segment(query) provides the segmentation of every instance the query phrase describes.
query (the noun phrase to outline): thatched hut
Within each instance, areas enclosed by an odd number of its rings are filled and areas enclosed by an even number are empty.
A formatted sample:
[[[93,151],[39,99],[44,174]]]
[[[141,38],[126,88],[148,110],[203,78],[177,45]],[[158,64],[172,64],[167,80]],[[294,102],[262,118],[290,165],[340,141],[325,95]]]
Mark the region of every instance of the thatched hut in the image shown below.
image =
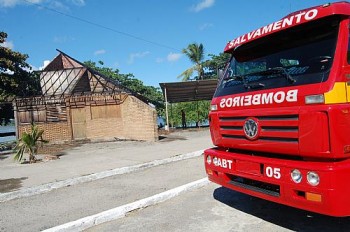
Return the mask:
[[[156,119],[157,115],[156,110],[148,102],[146,98],[135,93],[124,87],[117,81],[107,77],[99,73],[64,53],[59,50],[59,55],[40,72],[40,80],[42,95],[29,98],[17,98],[14,102],[14,106],[17,135],[20,136],[23,131],[29,129],[32,122],[36,123],[39,127],[45,131],[44,137],[52,142],[62,142],[76,140],[103,140],[124,139],[153,141],[158,139]]]

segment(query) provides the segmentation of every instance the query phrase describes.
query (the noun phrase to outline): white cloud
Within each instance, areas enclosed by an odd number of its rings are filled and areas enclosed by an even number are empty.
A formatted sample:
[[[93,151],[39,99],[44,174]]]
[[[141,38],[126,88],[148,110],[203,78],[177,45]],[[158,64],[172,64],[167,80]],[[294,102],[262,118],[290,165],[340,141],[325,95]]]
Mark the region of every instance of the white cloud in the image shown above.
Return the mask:
[[[44,67],[45,66],[46,68],[47,64],[46,66],[44,62],[44,65],[38,68],[38,67],[31,64],[29,64],[31,70],[36,71],[41,71]]]
[[[209,8],[213,6],[215,2],[215,0],[202,0],[202,1],[198,3],[199,4],[193,6],[192,9],[194,12],[198,12],[203,10],[207,8]]]
[[[62,12],[68,12],[70,11],[69,7],[62,3],[58,1],[54,1],[52,2],[51,2],[49,7]]]
[[[44,62],[43,60],[43,64],[40,68],[39,66],[39,70],[43,70],[51,61],[49,60],[45,60]]]
[[[205,30],[214,26],[213,25],[212,23],[204,23],[206,24],[202,24],[199,28],[201,31]]]
[[[11,41],[5,41],[5,42],[0,44],[2,46],[10,49],[13,50],[14,46],[13,42]]]
[[[73,4],[74,4],[78,6],[85,6],[85,0],[71,0]]]
[[[27,3],[22,0],[0,0],[0,7],[13,7],[19,4]],[[38,4],[39,3],[43,2],[43,0],[26,0],[30,3]]]
[[[180,59],[182,55],[181,53],[172,53],[172,52],[168,54],[167,59],[169,62],[174,62]]]
[[[107,52],[103,49],[99,50],[98,50],[94,52],[94,55],[101,55],[106,53]]]
[[[148,55],[149,54],[151,53],[147,51],[145,52],[137,53],[133,53],[129,55],[129,58],[128,63],[131,64],[136,60],[134,59],[142,58]]]
[[[19,0],[0,0],[0,7],[14,7],[17,5],[21,5],[31,3],[35,4],[39,4],[45,1],[46,0],[25,0],[27,1]],[[54,1],[50,0],[52,1],[48,1],[49,5],[54,8],[57,9],[67,10],[69,8],[59,1]],[[85,0],[66,0],[71,4],[73,4],[77,6],[84,6],[86,5]]]
[[[3,7],[11,7],[15,6],[19,1],[20,3],[20,0],[0,0],[0,6]]]

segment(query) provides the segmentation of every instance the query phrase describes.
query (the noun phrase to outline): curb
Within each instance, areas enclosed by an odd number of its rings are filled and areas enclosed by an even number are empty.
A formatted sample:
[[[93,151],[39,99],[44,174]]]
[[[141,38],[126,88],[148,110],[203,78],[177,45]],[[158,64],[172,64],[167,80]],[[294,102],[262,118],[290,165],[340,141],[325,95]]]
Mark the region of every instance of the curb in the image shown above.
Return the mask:
[[[15,151],[13,150],[3,150],[1,151],[0,152],[0,156],[5,155],[13,154]]]
[[[127,213],[135,210],[140,209],[160,203],[175,197],[182,193],[205,186],[209,184],[208,178],[205,178],[198,180],[178,187],[137,201],[105,211],[100,213],[79,219],[68,223],[44,230],[46,232],[68,232],[81,231],[103,223],[118,219],[124,217]]]
[[[202,155],[205,150],[200,150],[193,152],[189,153],[168,158],[160,160],[156,160],[145,163],[140,164],[127,167],[123,167],[105,171],[84,176],[72,178],[65,180],[59,181],[31,187],[11,192],[5,193],[0,194],[0,203],[15,199],[36,195],[52,191],[52,190],[88,182],[105,178],[117,175],[120,175],[138,171],[153,167],[187,159],[194,158]]]

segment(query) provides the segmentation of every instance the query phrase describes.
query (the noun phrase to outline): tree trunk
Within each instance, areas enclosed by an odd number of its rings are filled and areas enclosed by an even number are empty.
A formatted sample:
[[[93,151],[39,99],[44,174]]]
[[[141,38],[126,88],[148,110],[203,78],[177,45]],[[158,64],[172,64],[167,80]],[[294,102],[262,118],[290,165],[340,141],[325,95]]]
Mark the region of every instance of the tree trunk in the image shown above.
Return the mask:
[[[37,148],[35,147],[32,148],[34,149],[30,151],[29,156],[29,162],[32,163],[36,163],[37,159],[36,160]]]

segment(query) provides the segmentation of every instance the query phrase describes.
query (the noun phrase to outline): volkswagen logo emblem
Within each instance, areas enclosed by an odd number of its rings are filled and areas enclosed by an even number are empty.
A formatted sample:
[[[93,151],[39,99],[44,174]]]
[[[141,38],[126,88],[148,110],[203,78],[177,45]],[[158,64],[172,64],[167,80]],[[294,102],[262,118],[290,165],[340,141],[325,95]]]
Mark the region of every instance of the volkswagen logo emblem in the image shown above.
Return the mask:
[[[244,123],[243,129],[245,134],[248,139],[253,140],[257,138],[258,136],[259,128],[258,123],[255,119],[249,118]]]

